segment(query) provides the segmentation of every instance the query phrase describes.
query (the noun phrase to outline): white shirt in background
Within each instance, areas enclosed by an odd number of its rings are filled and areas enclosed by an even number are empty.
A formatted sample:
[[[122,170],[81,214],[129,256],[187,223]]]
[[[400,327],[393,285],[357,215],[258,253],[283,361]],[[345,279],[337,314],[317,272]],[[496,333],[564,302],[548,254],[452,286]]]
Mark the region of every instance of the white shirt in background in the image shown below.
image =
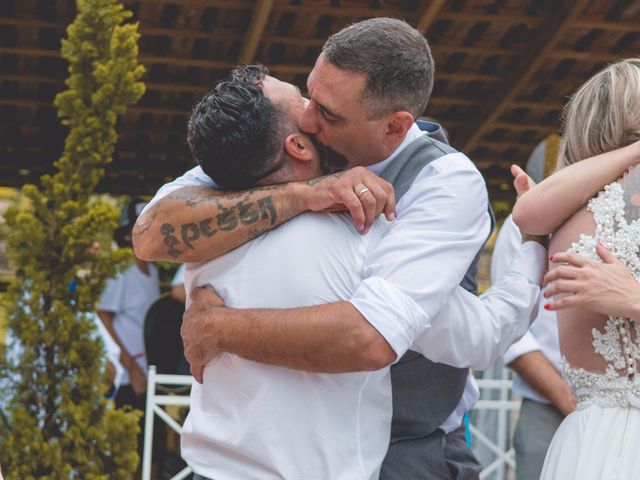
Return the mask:
[[[147,368],[144,338],[144,320],[147,312],[154,301],[158,299],[160,294],[158,270],[153,264],[148,264],[149,275],[145,274],[134,264],[113,278],[108,280],[104,291],[99,301],[98,310],[114,313],[113,322],[113,328],[127,350],[145,373]],[[125,372],[122,379],[122,385],[130,384],[129,373]]]
[[[519,357],[527,353],[540,350],[558,372],[560,372],[560,354],[557,324],[557,313],[546,310],[542,307],[548,301],[540,294],[538,299],[539,305],[537,317],[526,334],[505,353],[503,360],[506,366]],[[492,281],[497,281],[501,279],[510,267],[521,240],[521,235],[518,228],[513,221],[511,215],[505,220],[496,240],[491,263],[491,273]],[[515,395],[547,404],[551,403],[547,398],[531,387],[521,378],[515,372],[512,391]]]

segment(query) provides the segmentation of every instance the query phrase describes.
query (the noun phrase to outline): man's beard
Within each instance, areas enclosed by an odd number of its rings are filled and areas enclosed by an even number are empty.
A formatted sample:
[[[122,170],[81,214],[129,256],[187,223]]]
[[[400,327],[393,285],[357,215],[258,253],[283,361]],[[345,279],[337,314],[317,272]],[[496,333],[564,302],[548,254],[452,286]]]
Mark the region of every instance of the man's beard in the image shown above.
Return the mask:
[[[334,173],[345,169],[348,164],[347,159],[343,156],[327,146],[319,142],[316,136],[312,134],[308,134],[319,154],[320,158],[320,165],[323,175]]]

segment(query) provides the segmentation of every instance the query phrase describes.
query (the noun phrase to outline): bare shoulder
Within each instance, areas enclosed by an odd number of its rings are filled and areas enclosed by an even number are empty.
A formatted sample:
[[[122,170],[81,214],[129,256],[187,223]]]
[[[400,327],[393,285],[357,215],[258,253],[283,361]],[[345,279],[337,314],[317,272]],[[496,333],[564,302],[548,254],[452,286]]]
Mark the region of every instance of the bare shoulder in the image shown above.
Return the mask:
[[[549,245],[549,254],[552,255],[559,252],[564,252],[568,250],[574,242],[577,242],[582,234],[591,235],[595,234],[596,225],[592,214],[585,206],[579,210],[568,219],[552,236]]]

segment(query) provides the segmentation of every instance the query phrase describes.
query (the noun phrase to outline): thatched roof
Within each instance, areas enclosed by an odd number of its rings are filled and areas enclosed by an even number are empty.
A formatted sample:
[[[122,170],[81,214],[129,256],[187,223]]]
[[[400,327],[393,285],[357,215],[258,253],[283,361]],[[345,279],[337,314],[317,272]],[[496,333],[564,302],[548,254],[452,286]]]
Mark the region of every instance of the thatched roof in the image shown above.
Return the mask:
[[[177,175],[192,164],[184,138],[186,120],[192,106],[213,83],[239,62],[262,62],[277,76],[302,87],[326,37],[349,23],[368,17],[389,16],[404,18],[425,34],[432,46],[437,67],[435,90],[426,114],[439,120],[450,132],[452,144],[469,155],[485,175],[493,195],[510,196],[508,167],[512,163],[523,164],[538,140],[558,129],[558,115],[570,92],[608,62],[640,53],[640,0],[258,0],[141,0],[125,2],[140,23],[141,60],[149,70],[145,78],[148,91],[137,106],[130,108],[120,125],[117,151],[101,189],[125,193],[151,193],[166,179]],[[0,185],[19,185],[49,170],[60,152],[66,129],[59,126],[52,104],[53,96],[62,89],[67,66],[59,56],[59,41],[75,13],[73,0],[3,0],[0,4]]]

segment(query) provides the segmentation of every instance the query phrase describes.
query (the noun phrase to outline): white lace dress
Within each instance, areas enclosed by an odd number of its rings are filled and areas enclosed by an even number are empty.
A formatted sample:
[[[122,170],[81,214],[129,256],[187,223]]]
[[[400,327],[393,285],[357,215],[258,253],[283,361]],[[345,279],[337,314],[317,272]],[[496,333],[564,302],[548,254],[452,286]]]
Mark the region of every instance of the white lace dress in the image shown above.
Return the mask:
[[[571,365],[563,358],[563,377],[578,400],[577,410],[566,418],[558,429],[548,450],[541,476],[541,480],[623,480],[640,479],[640,376],[636,363],[640,358],[640,320],[609,317],[603,330],[593,328],[593,350],[607,362],[607,369],[601,373],[591,372]],[[596,224],[596,233],[592,236],[582,235],[579,242],[573,244],[572,250],[593,259],[599,260],[595,252],[595,244],[600,241],[625,263],[636,279],[640,280],[640,224],[636,197],[629,192],[638,192],[640,168],[636,168],[624,178],[625,189],[620,183],[612,183],[588,204]]]

